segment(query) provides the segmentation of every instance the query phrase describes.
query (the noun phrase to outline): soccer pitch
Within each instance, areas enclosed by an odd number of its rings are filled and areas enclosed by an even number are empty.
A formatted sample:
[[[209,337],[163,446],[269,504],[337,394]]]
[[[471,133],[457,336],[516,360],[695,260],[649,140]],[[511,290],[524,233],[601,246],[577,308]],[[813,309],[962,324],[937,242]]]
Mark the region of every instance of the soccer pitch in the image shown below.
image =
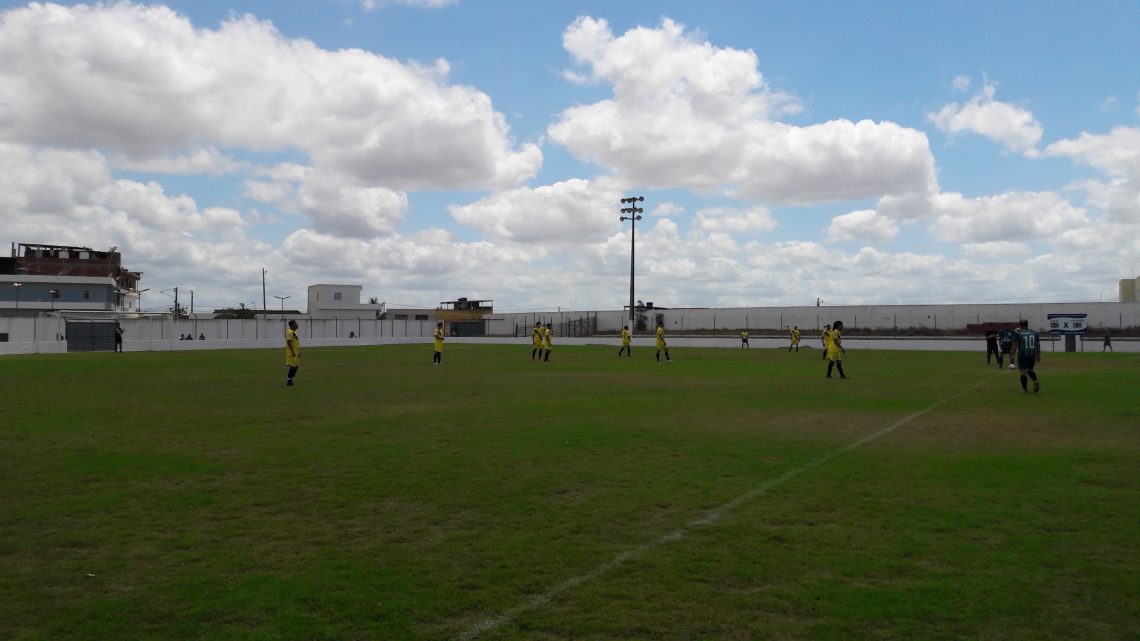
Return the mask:
[[[530,342],[517,345],[447,345],[441,367],[431,366],[431,345],[305,349],[296,388],[287,388],[281,350],[10,356],[0,359],[0,638],[11,640],[368,639],[1136,639],[1140,631],[1140,357],[1133,354],[1044,354],[1040,394],[1021,395],[1017,372],[986,367],[984,353],[847,351],[847,380],[826,380],[819,350],[671,348],[675,364],[654,363],[652,348],[635,347],[633,358],[616,358],[617,347],[555,347],[549,363],[530,361]]]

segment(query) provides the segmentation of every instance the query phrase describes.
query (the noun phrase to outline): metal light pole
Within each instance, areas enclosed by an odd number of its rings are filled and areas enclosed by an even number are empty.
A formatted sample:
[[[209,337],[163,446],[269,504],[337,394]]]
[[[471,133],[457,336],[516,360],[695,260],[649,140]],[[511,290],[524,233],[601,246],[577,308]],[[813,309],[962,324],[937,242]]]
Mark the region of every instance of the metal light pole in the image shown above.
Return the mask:
[[[15,309],[17,310],[19,309],[20,295],[20,289],[23,283],[15,282],[14,281],[13,286],[16,292],[16,301]]]
[[[49,295],[51,302],[52,310],[54,313],[54,303],[56,299],[59,295],[59,289],[49,289]]]
[[[641,214],[644,210],[635,204],[644,201],[643,196],[621,198],[621,204],[630,206],[621,208],[620,212],[630,216],[620,216],[619,220],[623,222],[627,220],[631,221],[631,252],[630,275],[630,296],[629,307],[631,332],[636,331],[635,310],[635,226],[637,221],[642,220]]]
[[[147,291],[150,291],[150,288],[146,288],[141,290],[137,290],[138,296],[138,311],[140,314],[143,312],[142,299],[142,294]]]
[[[273,297],[278,299],[281,304],[281,315],[283,321],[284,319],[284,300],[291,298],[291,296],[282,296],[274,295]]]

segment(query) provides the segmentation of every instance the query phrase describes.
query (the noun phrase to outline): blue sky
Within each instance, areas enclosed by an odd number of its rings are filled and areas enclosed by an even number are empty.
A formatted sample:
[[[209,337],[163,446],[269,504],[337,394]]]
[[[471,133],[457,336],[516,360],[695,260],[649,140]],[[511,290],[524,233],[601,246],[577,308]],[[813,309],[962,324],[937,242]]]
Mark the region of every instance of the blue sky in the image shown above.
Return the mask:
[[[204,307],[259,302],[261,267],[268,268],[271,293],[303,299],[307,284],[344,281],[392,304],[431,305],[460,296],[493,298],[498,309],[617,309],[628,296],[629,230],[617,221],[621,194],[644,194],[647,218],[638,227],[638,297],[669,306],[837,304],[1099,300],[1116,297],[1116,280],[1131,275],[1140,259],[1140,5],[1130,2],[783,3],[771,2],[366,2],[358,0],[233,2],[197,1],[103,5],[0,3],[0,241],[119,246],[129,267],[144,272],[143,288],[193,288]]]

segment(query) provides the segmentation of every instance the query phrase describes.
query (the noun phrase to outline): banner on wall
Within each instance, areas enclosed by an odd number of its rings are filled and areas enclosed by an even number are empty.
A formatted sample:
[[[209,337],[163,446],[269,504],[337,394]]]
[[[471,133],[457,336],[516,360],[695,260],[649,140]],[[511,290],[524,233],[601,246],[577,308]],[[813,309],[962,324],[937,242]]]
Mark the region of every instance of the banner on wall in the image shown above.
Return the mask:
[[[1064,313],[1062,314],[1048,314],[1049,334],[1060,335],[1086,335],[1088,330],[1086,313]]]

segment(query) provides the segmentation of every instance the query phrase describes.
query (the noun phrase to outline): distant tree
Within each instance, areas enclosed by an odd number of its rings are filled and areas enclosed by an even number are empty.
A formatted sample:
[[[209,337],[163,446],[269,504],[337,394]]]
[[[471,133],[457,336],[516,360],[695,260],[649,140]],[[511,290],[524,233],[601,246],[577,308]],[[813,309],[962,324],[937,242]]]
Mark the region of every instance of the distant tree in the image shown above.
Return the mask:
[[[215,318],[220,319],[252,319],[256,318],[256,314],[254,310],[249,309],[245,307],[244,303],[240,303],[238,308],[223,308],[215,310]]]
[[[641,331],[645,331],[647,328],[647,316],[646,312],[647,308],[643,301],[639,299],[636,303],[635,310],[635,322],[636,330]]]

